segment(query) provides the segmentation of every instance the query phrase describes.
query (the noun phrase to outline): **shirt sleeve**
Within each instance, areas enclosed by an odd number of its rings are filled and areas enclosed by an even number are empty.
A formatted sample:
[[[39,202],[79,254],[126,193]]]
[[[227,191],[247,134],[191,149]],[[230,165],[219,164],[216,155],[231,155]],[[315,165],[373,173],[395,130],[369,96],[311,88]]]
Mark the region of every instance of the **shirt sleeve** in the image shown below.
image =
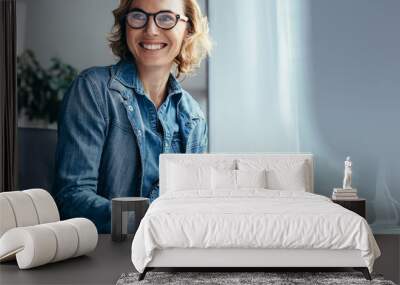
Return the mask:
[[[60,110],[58,124],[58,138],[56,154],[55,180],[52,192],[59,209],[62,220],[77,217],[84,217],[93,221],[100,233],[110,233],[111,205],[110,200],[98,194],[97,189],[99,168],[107,127],[104,109],[104,104],[101,104],[101,95],[95,84],[87,75],[81,74],[74,81],[64,97]]]
[[[159,197],[159,186],[158,184],[154,186],[153,187],[153,188],[150,193],[149,200],[150,198],[150,203],[152,203],[155,199]]]

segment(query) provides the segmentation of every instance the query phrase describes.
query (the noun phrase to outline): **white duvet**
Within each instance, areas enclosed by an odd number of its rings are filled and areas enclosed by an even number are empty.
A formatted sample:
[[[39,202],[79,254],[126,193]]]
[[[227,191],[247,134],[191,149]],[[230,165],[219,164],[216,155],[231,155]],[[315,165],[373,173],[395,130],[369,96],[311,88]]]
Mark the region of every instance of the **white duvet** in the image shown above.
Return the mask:
[[[306,192],[269,190],[263,189],[241,189],[234,191],[184,191],[167,193],[155,200],[151,205],[141,222],[132,244],[132,261],[136,269],[141,273],[152,258],[155,249],[176,248],[264,248],[339,249],[359,249],[371,273],[374,261],[380,255],[380,251],[373,236],[367,221],[358,215],[334,203],[326,197]]]

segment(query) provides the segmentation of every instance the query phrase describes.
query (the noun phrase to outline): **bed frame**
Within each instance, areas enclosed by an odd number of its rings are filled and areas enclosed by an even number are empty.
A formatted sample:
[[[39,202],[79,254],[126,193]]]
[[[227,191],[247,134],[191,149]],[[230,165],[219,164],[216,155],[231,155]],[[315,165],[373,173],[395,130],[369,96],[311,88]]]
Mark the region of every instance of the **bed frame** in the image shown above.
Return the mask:
[[[319,268],[339,268],[348,267],[362,272],[367,281],[372,279],[359,250],[340,250],[318,249],[279,249],[229,248],[211,248],[207,249],[191,248],[170,248],[168,249],[157,249],[154,253],[153,259],[149,263],[143,272],[139,276],[139,280],[143,280],[147,272],[157,268],[205,268],[210,269],[225,268],[229,268],[235,271],[247,271],[255,268],[260,269],[283,268],[287,269],[294,268],[308,268],[312,269]],[[164,194],[167,190],[166,185],[167,177],[167,165],[169,161],[173,161],[178,162],[186,159],[194,159],[221,160],[225,159],[235,161],[233,160],[242,158],[283,159],[305,160],[308,164],[309,173],[307,173],[309,184],[308,192],[313,192],[313,158],[312,154],[271,154],[267,153],[243,154],[217,154],[160,154],[160,195]]]
[[[139,280],[143,280],[147,272],[157,268],[231,268],[241,272],[256,268],[260,269],[283,268],[290,270],[290,268],[329,268],[348,267],[362,272],[367,281],[372,279],[359,250],[337,250],[303,249],[237,249],[239,248],[215,249],[171,248],[172,249],[156,250],[154,253],[153,259],[139,276]]]

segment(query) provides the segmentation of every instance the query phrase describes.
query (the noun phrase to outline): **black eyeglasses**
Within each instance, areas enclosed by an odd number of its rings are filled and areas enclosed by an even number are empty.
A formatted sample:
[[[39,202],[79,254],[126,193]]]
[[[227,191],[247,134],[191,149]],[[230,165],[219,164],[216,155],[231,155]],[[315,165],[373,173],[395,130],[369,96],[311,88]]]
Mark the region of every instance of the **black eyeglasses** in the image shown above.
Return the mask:
[[[183,15],[176,14],[171,11],[167,11],[163,10],[156,13],[148,13],[140,9],[136,8],[127,13],[125,16],[126,21],[131,28],[136,29],[140,29],[146,26],[148,22],[149,17],[152,16],[157,27],[165,30],[169,30],[175,27],[179,20],[186,22],[188,22],[189,18]]]

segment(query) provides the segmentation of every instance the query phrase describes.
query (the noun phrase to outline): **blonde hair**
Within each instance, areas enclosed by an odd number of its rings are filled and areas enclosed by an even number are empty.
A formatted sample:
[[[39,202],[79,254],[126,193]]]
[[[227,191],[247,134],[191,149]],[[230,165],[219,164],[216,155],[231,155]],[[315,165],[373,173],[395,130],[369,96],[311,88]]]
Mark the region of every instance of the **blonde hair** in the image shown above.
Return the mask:
[[[192,74],[200,65],[200,62],[211,52],[212,44],[209,35],[208,21],[207,17],[203,16],[200,8],[196,0],[183,0],[184,4],[185,15],[189,18],[189,32],[187,37],[183,41],[180,52],[174,60],[176,66],[178,79],[182,75]],[[128,47],[126,40],[126,35],[124,19],[125,14],[128,12],[131,5],[134,0],[120,0],[119,6],[113,11],[114,19],[115,19],[113,27],[108,39],[110,48],[112,49],[113,54],[122,59],[123,59],[133,56]]]

